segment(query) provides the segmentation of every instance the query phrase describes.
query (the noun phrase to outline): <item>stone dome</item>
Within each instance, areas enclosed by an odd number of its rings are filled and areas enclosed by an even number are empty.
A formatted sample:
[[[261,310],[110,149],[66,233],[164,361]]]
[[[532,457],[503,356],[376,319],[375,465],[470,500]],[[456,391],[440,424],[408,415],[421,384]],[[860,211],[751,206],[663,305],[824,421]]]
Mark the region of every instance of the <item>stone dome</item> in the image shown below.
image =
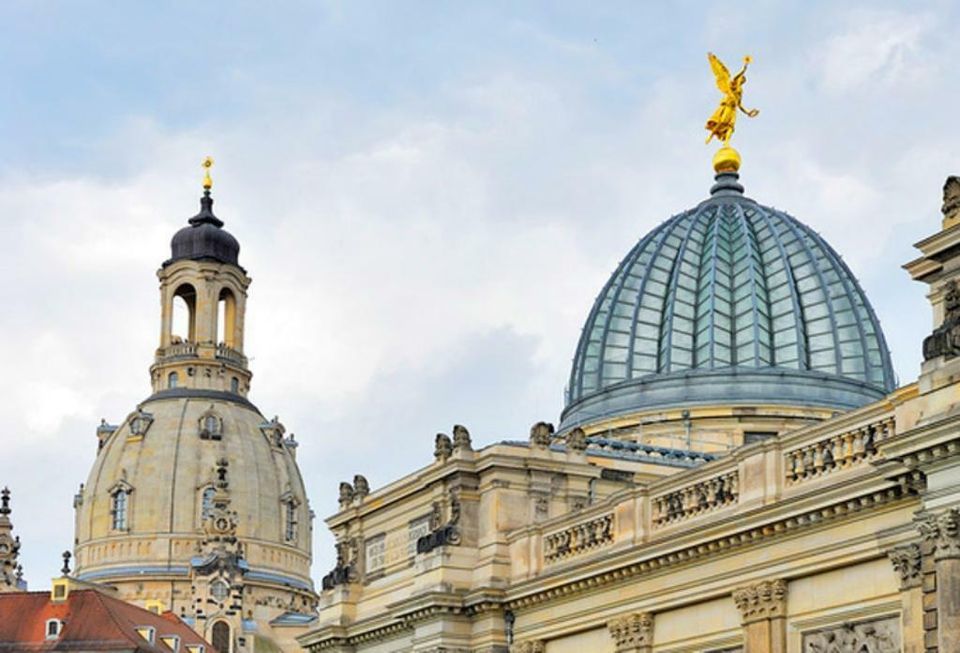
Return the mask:
[[[223,263],[237,265],[240,246],[236,238],[223,228],[224,223],[215,216],[212,211],[213,200],[208,189],[201,199],[201,212],[189,219],[189,225],[176,232],[171,241],[171,258],[163,265],[168,265],[177,260],[213,260]]]
[[[598,296],[584,326],[574,358],[562,419],[564,428],[650,410],[703,405],[783,405],[847,410],[879,399],[895,387],[894,373],[880,324],[861,287],[839,255],[817,233],[789,215],[745,197],[736,172],[719,173],[710,197],[694,208],[675,215],[642,238],[624,258]]]
[[[77,527],[77,570],[81,580],[115,582],[133,578],[168,581],[185,579],[204,535],[204,493],[215,485],[217,461],[228,460],[230,507],[237,515],[236,536],[243,546],[248,581],[312,595],[311,563],[311,518],[304,483],[295,460],[294,442],[284,438],[280,422],[266,419],[250,402],[239,396],[228,398],[226,393],[179,388],[153,394],[117,427],[102,426],[100,450],[78,500]],[[113,497],[120,490],[127,492],[125,522],[118,525]],[[287,532],[285,504],[291,502],[295,511],[296,533]]]

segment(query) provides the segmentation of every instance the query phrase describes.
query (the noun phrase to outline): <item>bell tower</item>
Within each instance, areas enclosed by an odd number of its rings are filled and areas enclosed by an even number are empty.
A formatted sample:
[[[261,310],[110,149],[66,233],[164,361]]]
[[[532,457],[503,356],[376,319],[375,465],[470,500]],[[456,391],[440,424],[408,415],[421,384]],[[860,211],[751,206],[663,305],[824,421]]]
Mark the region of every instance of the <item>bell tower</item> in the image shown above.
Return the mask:
[[[224,223],[213,214],[212,180],[208,171],[214,162],[209,156],[203,163],[206,170],[200,212],[188,220],[189,224],[176,233],[171,242],[171,258],[164,262],[158,272],[161,300],[161,327],[160,342],[151,371],[153,392],[175,395],[187,389],[195,395],[196,391],[223,392],[247,396],[252,375],[243,352],[245,307],[250,279],[238,262],[239,242],[223,228]]]

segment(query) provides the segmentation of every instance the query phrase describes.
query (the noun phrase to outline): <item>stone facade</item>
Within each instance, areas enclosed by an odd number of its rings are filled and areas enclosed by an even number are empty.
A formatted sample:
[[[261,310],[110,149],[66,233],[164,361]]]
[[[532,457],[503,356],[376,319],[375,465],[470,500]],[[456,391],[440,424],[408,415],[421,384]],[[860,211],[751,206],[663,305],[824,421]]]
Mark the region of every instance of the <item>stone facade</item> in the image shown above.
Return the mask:
[[[744,422],[781,415],[774,432],[748,439],[731,406],[697,406],[693,410],[634,416],[558,433],[545,421],[533,425],[528,441],[506,441],[482,448],[456,447],[450,436],[437,435],[434,462],[359,500],[348,500],[327,522],[338,541],[338,563],[321,595],[319,626],[298,639],[309,651],[469,651],[703,653],[960,652],[960,423],[954,407],[960,399],[960,360],[950,348],[954,282],[960,275],[960,227],[945,223],[945,229],[917,245],[924,256],[906,266],[914,278],[930,285],[937,345],[928,345],[922,376],[872,404],[831,416],[769,405],[743,415]],[[700,451],[670,449],[668,433],[685,419],[714,434]],[[948,182],[944,219],[953,221],[958,185]],[[448,521],[456,497],[456,538],[435,536]]]

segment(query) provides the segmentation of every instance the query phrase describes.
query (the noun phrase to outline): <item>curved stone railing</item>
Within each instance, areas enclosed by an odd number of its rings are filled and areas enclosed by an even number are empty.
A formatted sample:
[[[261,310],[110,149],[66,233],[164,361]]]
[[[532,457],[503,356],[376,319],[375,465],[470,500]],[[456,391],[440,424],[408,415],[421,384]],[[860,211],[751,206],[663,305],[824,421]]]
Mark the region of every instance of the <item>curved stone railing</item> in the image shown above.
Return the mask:
[[[728,506],[737,503],[739,498],[739,473],[735,470],[687,486],[651,499],[652,513],[651,518],[653,527],[660,527]]]
[[[858,466],[871,460],[877,453],[876,444],[893,434],[895,426],[894,417],[889,416],[862,427],[831,435],[815,442],[794,449],[784,454],[786,484],[791,485],[827,475],[836,471]]]
[[[217,347],[216,354],[216,358],[222,360],[234,363],[238,365],[246,365],[246,359],[244,355],[223,343],[220,343]]]
[[[197,344],[190,342],[182,342],[178,343],[172,344],[161,350],[161,357],[165,359],[182,358],[195,357],[197,354]]]
[[[582,554],[613,543],[615,538],[613,529],[614,517],[612,512],[574,525],[560,531],[545,536],[543,542],[543,558],[546,563],[552,563]]]

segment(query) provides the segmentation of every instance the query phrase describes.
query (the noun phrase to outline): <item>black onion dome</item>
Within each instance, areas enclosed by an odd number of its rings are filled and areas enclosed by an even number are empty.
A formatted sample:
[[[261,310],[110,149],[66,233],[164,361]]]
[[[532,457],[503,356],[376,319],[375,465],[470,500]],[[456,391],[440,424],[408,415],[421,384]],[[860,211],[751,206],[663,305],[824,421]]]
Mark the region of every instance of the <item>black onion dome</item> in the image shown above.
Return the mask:
[[[171,243],[171,257],[164,265],[180,260],[213,260],[238,266],[239,243],[230,233],[223,229],[224,223],[212,213],[213,200],[208,189],[201,199],[201,210],[197,215],[189,219],[189,226],[180,229],[173,237]]]

